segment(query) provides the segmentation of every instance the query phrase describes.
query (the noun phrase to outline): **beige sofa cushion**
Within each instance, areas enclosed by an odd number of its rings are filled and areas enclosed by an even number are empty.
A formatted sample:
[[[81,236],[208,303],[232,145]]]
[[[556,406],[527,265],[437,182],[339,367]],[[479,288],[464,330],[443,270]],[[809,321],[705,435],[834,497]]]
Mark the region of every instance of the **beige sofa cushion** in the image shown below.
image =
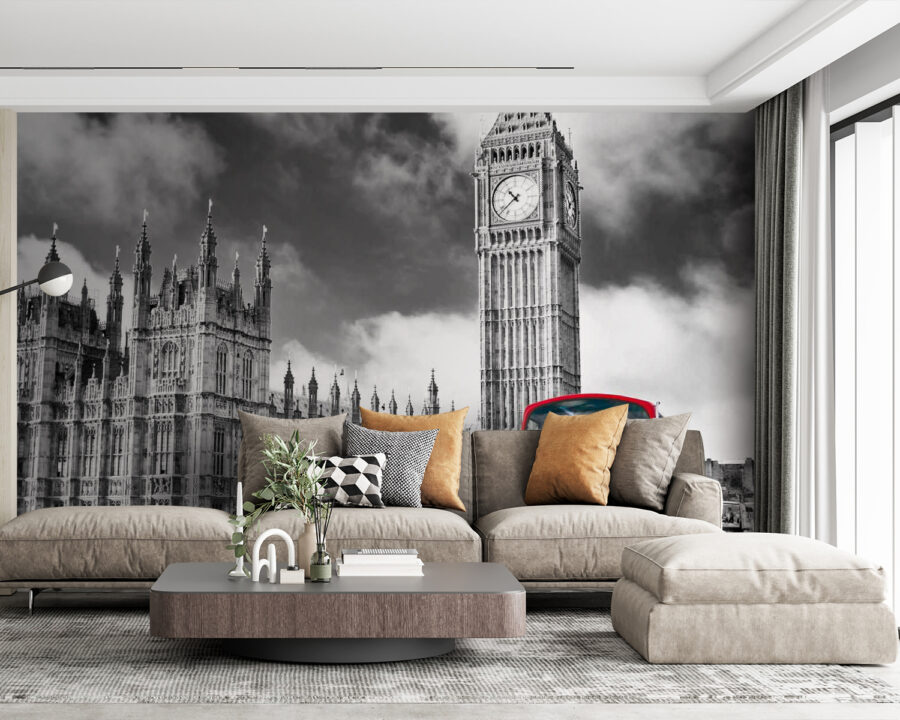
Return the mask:
[[[333,557],[338,558],[342,550],[350,548],[414,548],[418,550],[420,558],[426,562],[480,562],[482,553],[480,537],[461,516],[451,511],[435,508],[388,507],[375,509],[341,507],[334,509],[327,536],[327,549]]]
[[[362,426],[374,430],[393,432],[405,432],[437,429],[438,433],[422,482],[421,495],[423,505],[441,508],[450,508],[465,512],[466,508],[459,495],[463,433],[464,423],[469,407],[434,415],[406,416],[375,412],[360,407]]]
[[[729,603],[665,604],[630,580],[624,579],[616,584],[612,597],[611,616],[614,630],[649,662],[705,664],[790,663],[886,664],[894,662],[897,655],[897,625],[892,611],[884,603],[807,603],[733,604]]]
[[[714,538],[699,536],[670,537],[635,543],[624,551],[622,561],[623,574],[665,604],[730,603],[752,604],[757,603],[881,603],[884,599],[884,572],[878,565],[819,541],[797,536],[761,533],[723,533]]]
[[[590,414],[565,416],[549,413],[542,427],[534,464],[525,490],[525,501],[528,506],[568,502],[607,504],[609,489],[610,467],[614,460],[627,418],[628,405],[620,405]]]
[[[321,418],[305,419],[283,419],[251,414],[239,411],[242,433],[242,437],[238,460],[238,480],[243,481],[243,495],[245,500],[254,501],[252,493],[261,489],[265,484],[266,470],[262,464],[264,444],[263,437],[267,435],[276,435],[287,441],[295,430],[299,431],[301,440],[307,442],[315,441],[314,454],[324,457],[343,454],[343,425],[347,414]]]
[[[475,477],[475,502],[477,516],[484,516],[501,509],[525,505],[525,490],[534,462],[540,436],[540,430],[487,430],[472,433]]]
[[[556,505],[516,507],[497,511],[479,519],[475,525],[484,537],[485,561],[504,563],[517,578],[531,580],[603,580],[621,578],[621,558],[624,547],[646,538],[689,533],[720,533],[717,527],[700,520],[673,517],[642,509],[624,507],[581,504],[560,504]]]
[[[643,507],[662,512],[665,506],[669,487],[676,464],[681,452],[691,414],[680,415],[653,419],[636,419],[627,421],[610,472],[609,504]]]
[[[226,513],[214,509],[161,506],[90,507],[79,506],[42,509],[23,514],[0,528],[0,580],[53,579],[156,579],[168,564],[178,562],[227,561],[234,556],[225,548],[232,530]]]

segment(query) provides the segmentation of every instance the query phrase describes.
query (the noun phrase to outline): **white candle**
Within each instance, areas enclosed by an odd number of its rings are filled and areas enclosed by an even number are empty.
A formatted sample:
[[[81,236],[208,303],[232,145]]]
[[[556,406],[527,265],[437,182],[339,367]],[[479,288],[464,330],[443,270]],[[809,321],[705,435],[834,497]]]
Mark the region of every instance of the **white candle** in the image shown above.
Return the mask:
[[[242,482],[238,480],[237,485],[237,517],[243,517],[244,513],[243,507],[242,490]]]

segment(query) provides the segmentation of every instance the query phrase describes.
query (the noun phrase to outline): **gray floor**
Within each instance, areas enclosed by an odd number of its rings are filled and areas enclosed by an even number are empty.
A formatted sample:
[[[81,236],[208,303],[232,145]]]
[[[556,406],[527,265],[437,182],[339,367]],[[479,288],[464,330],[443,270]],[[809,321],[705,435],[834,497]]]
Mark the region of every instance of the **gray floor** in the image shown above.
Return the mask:
[[[253,705],[226,706],[216,705],[85,705],[0,705],[0,718],[13,718],[66,720],[78,718],[95,718],[99,720],[137,720],[169,716],[191,720],[244,720],[257,716],[272,720],[311,718],[326,720],[364,720],[386,718],[410,719],[465,718],[469,720],[528,720],[615,718],[619,720],[642,720],[646,718],[665,718],[669,720],[702,720],[726,717],[730,720],[782,720],[896,720],[900,715],[899,705],[792,704],[788,705],[729,704],[675,705],[489,705],[299,705],[295,706]],[[147,593],[71,593],[45,592],[36,598],[37,617],[42,606],[96,607],[147,606]],[[871,667],[867,671],[900,688],[900,661],[892,665]],[[27,595],[21,592],[11,596],[0,596],[0,606],[27,606]]]

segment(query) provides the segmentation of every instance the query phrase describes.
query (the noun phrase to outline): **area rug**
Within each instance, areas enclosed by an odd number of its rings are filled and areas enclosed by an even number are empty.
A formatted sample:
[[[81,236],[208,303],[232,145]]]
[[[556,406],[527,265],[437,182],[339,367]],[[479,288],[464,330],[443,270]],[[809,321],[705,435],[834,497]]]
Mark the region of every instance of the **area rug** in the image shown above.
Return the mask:
[[[151,639],[146,609],[39,609],[34,616],[19,608],[0,608],[0,702],[45,703],[650,703],[813,703],[900,702],[900,692],[856,666],[757,666],[649,665],[613,632],[608,610],[545,610],[529,612],[526,638],[460,640],[454,653],[431,659],[381,664],[330,666],[259,662],[228,656],[217,641]]]

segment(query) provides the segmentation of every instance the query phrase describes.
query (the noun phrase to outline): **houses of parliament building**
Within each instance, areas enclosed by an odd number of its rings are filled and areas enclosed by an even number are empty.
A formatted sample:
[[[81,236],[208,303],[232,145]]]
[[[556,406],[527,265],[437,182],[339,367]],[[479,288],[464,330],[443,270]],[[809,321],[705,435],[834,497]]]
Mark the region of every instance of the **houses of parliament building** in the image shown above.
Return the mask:
[[[342,393],[337,371],[327,392],[320,395],[315,372],[296,394],[290,362],[283,381],[283,393],[271,393],[269,378],[271,334],[272,288],[265,227],[259,247],[253,283],[245,296],[236,259],[229,281],[221,281],[216,253],[217,241],[210,204],[196,263],[180,269],[176,259],[163,271],[157,292],[151,291],[151,248],[146,212],[134,253],[131,328],[123,331],[124,295],[118,253],[110,280],[104,322],[84,285],[78,300],[50,297],[32,289],[18,292],[18,512],[44,507],[77,504],[172,504],[232,509],[235,471],[241,433],[238,410],[277,417],[314,417],[345,412],[358,423],[361,398],[356,381]],[[422,412],[430,415],[441,410],[433,372]],[[369,402],[372,409],[399,412],[394,395],[384,404],[375,390]],[[59,260],[55,230],[47,260]],[[413,415],[411,399],[404,409]]]

